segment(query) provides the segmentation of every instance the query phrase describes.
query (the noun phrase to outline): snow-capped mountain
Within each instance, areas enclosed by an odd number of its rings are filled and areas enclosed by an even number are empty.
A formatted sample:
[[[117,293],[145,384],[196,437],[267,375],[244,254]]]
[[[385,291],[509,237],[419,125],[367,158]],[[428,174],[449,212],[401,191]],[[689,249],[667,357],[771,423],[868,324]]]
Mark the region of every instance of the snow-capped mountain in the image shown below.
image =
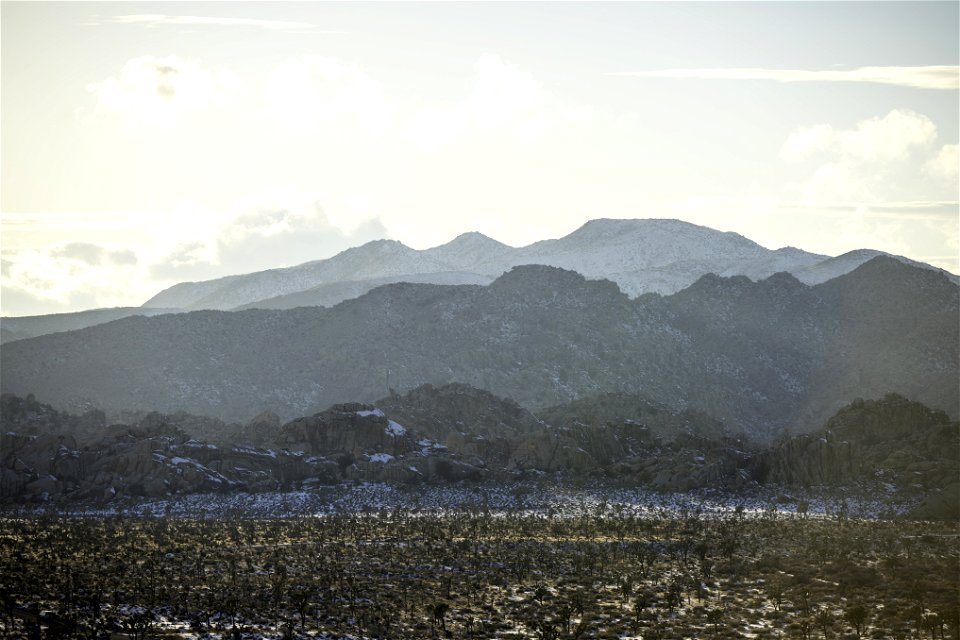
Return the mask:
[[[599,219],[590,221],[563,238],[541,241],[516,249],[476,232],[464,233],[446,244],[420,251],[391,240],[378,240],[347,250],[330,258],[290,267],[173,286],[144,303],[144,307],[171,307],[187,309],[288,308],[295,306],[329,306],[382,285],[400,281],[441,284],[488,284],[516,265],[539,264],[574,270],[591,279],[610,279],[631,297],[650,292],[668,295],[686,287],[708,272],[723,276],[744,275],[756,281],[786,270],[806,284],[817,284],[846,273],[883,252],[864,249],[833,258],[790,247],[770,250],[734,232],[723,232],[673,219]],[[934,267],[893,255],[897,259],[924,268]],[[957,276],[946,273],[956,283]]]
[[[796,277],[806,284],[819,284],[848,273],[861,265],[878,256],[886,256],[916,267],[936,270],[942,273],[954,283],[960,283],[960,277],[922,262],[916,261],[905,257],[871,249],[859,249],[828,259],[793,272]]]

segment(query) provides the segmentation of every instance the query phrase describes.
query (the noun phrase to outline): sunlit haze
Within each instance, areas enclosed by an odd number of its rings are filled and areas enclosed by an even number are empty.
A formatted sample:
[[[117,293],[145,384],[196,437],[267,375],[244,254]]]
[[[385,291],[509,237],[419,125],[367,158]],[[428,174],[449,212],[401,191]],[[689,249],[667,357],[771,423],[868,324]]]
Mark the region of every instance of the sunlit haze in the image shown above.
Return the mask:
[[[376,238],[393,238],[420,250],[475,230],[515,247],[565,235],[593,218],[675,218],[743,235],[771,249],[790,245],[829,256],[865,247],[910,257],[958,273],[958,83],[960,3],[940,3],[66,3],[2,2],[2,314],[22,315],[139,304],[172,284],[319,260]]]

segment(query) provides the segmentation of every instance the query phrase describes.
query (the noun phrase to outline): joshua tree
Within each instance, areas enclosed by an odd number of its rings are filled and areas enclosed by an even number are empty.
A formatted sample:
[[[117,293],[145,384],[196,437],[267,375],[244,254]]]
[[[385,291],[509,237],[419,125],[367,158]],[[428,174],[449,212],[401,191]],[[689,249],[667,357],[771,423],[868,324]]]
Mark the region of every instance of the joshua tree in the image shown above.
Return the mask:
[[[827,640],[829,631],[833,624],[833,615],[829,609],[824,606],[818,610],[815,616],[815,622],[822,632],[825,640]]]
[[[867,609],[862,605],[856,604],[848,607],[845,612],[845,617],[848,622],[854,626],[858,638],[861,637],[867,618]]]
[[[431,611],[432,615],[432,625],[435,629],[439,626],[446,633],[446,620],[445,622],[446,615],[449,610],[449,605],[445,602],[440,601],[435,603],[432,607]]]

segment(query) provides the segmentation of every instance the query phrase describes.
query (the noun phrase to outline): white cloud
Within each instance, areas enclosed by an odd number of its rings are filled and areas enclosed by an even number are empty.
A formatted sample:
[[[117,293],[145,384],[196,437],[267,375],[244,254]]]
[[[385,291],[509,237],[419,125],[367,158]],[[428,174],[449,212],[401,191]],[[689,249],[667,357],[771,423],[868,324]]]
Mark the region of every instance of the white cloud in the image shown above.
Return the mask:
[[[952,65],[931,65],[927,66],[873,66],[850,69],[809,70],[750,68],[724,68],[670,69],[643,71],[611,72],[606,75],[614,75],[656,78],[737,80],[761,80],[781,82],[858,82],[887,84],[907,87],[946,90],[960,89],[960,67]]]
[[[942,146],[937,155],[926,162],[924,166],[924,171],[931,175],[956,182],[958,175],[958,165],[960,165],[960,157],[957,144],[950,144]]]
[[[22,251],[11,254],[5,262],[2,278],[3,302],[3,313],[20,315],[35,313],[48,313],[94,307],[122,306],[139,303],[131,300],[131,294],[142,287],[141,275],[136,265],[136,255],[127,249],[108,248],[86,243],[72,243],[64,246]]]
[[[333,223],[319,205],[321,194],[284,190],[270,190],[246,197],[229,210],[218,211],[190,202],[169,211],[144,211],[110,215],[57,217],[61,240],[37,246],[26,242],[4,244],[2,268],[2,313],[16,315],[50,313],[111,306],[138,306],[162,289],[181,281],[200,280],[296,264],[329,257],[347,248],[389,235],[367,197],[352,197],[353,206],[344,205]],[[109,218],[115,220],[139,218],[139,233],[113,232],[109,241],[97,240],[110,232]],[[45,216],[14,215],[20,233],[32,234],[31,229],[42,229],[49,224]],[[4,233],[11,223],[4,214]]]
[[[781,158],[789,162],[802,161],[825,152],[869,162],[897,160],[904,157],[914,149],[932,143],[936,136],[936,127],[928,117],[904,109],[895,109],[883,117],[876,117],[858,122],[852,129],[836,130],[828,124],[819,124],[799,129],[791,134],[782,146],[780,152]]]
[[[60,247],[54,248],[49,254],[55,258],[65,258],[86,263],[90,265],[102,265],[111,263],[117,265],[136,265],[137,257],[135,253],[127,249],[118,249],[112,250],[96,244],[84,242],[72,242]]]
[[[173,217],[183,220],[189,216],[216,222],[202,229],[192,228],[187,224],[176,224],[177,228],[191,230],[167,239],[162,250],[155,253],[150,261],[150,276],[162,280],[195,280],[293,265],[328,257],[339,251],[375,239],[387,237],[388,233],[378,218],[370,216],[344,224],[333,225],[314,194],[276,190],[248,196],[227,214],[205,213],[197,207],[184,207]]]
[[[844,161],[826,163],[817,168],[803,185],[801,191],[802,202],[813,203],[831,201],[871,201],[875,199],[869,187],[867,182],[855,167]]]
[[[904,109],[894,109],[884,116],[862,120],[849,129],[837,129],[828,124],[819,124],[799,129],[790,134],[780,149],[780,158],[789,163],[817,160],[820,164],[812,174],[808,174],[796,188],[798,196],[807,204],[850,201],[875,202],[889,198],[894,185],[907,179],[929,153],[937,135],[937,128],[927,116]]]
[[[788,162],[799,162],[827,149],[833,144],[836,138],[836,133],[830,125],[824,124],[819,124],[809,127],[801,128],[791,134],[781,148],[779,157]]]
[[[358,63],[345,64],[336,58],[311,55],[286,60],[272,75],[267,90],[273,114],[277,122],[294,129],[337,128],[347,126],[360,132],[372,135],[382,134],[390,124],[393,113],[381,83],[369,76]]]
[[[160,26],[233,26],[250,27],[268,30],[291,32],[301,32],[306,31],[317,32],[316,25],[304,22],[242,18],[155,14],[132,14],[130,15],[104,16],[91,16],[85,24],[93,26],[107,24],[139,24],[153,27]],[[321,31],[321,33],[344,33],[337,31]]]
[[[926,116],[902,109],[892,111],[882,118],[877,117],[859,122],[854,129],[837,133],[837,144],[841,153],[869,162],[880,161],[890,161],[902,158],[915,148],[932,143],[936,136],[936,126]]]
[[[117,75],[100,82],[87,85],[87,90],[97,97],[97,111],[123,115],[130,124],[169,127],[173,126],[184,113],[203,110],[222,103],[226,95],[235,89],[238,83],[233,73],[223,69],[213,70],[204,68],[199,62],[184,60],[172,55],[167,57],[143,56],[127,61]]]

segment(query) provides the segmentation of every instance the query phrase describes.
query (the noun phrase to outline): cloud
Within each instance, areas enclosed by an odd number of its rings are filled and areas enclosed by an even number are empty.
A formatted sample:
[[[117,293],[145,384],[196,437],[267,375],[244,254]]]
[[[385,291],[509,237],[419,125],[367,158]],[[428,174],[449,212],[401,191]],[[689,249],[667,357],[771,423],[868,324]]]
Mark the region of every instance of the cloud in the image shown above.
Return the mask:
[[[151,278],[168,281],[173,280],[203,280],[226,275],[220,266],[217,258],[215,245],[202,241],[186,241],[175,245],[151,264],[149,270]]]
[[[902,109],[895,109],[882,118],[876,117],[859,122],[854,129],[838,132],[836,143],[841,153],[867,162],[896,160],[905,156],[913,149],[932,143],[937,133],[935,125],[926,116]]]
[[[349,232],[332,225],[317,201],[290,205],[261,205],[236,217],[225,226],[217,242],[218,263],[229,272],[240,272],[294,265],[323,258],[345,249],[368,241],[388,237],[387,231],[378,218],[372,218]]]
[[[831,213],[837,216],[842,216],[848,213],[869,209],[871,217],[910,220],[924,219],[941,221],[955,219],[960,209],[960,201],[915,201],[859,202],[853,201],[838,203],[819,203],[812,209],[822,215]],[[800,202],[779,202],[778,207],[783,210],[803,212],[812,208]]]
[[[137,264],[137,255],[131,250],[110,250],[92,243],[74,242],[50,250],[50,256],[54,258],[63,258],[81,262],[91,265],[97,265],[112,264],[120,266]]]
[[[960,157],[957,144],[949,144],[942,146],[937,155],[926,162],[923,168],[926,173],[930,175],[952,181],[955,183],[958,177],[958,164],[960,164]]]
[[[790,134],[781,147],[780,156],[785,162],[796,164],[816,159],[820,164],[803,182],[799,188],[801,198],[806,202],[856,201],[867,202],[884,200],[876,192],[889,190],[893,173],[902,179],[911,169],[910,163],[929,152],[937,136],[937,128],[927,116],[905,109],[894,109],[884,116],[861,120],[849,129],[837,129],[828,124],[819,124],[800,128]]]
[[[276,122],[295,129],[314,129],[325,126],[332,129],[346,126],[365,134],[379,135],[387,129],[392,119],[392,108],[381,83],[368,75],[358,63],[345,63],[336,58],[313,55],[306,55],[286,60],[271,75],[268,85],[268,97]]]
[[[830,125],[824,124],[819,124],[808,127],[804,127],[793,132],[783,144],[780,151],[780,158],[788,162],[801,162],[814,155],[829,149],[836,139],[836,133]]]
[[[151,261],[149,269],[151,277],[162,280],[199,280],[299,264],[328,257],[347,248],[375,239],[385,238],[389,233],[378,218],[370,218],[349,229],[332,224],[317,201],[305,195],[266,194],[249,199],[238,207],[234,214],[225,218],[203,238],[178,242]]]
[[[886,84],[906,87],[943,90],[957,90],[960,86],[960,67],[953,65],[931,65],[927,66],[871,66],[852,69],[804,70],[753,68],[726,68],[670,69],[643,71],[610,72],[605,75],[630,76],[652,78],[742,80],[762,80],[788,83],[797,82],[850,82]]]
[[[96,112],[101,113],[111,113],[124,116],[132,125],[171,127],[186,113],[200,111],[222,103],[225,97],[237,87],[237,80],[233,73],[225,69],[213,70],[205,68],[198,62],[186,60],[171,55],[166,57],[143,56],[127,61],[118,74],[100,82],[87,84],[87,90],[97,97]]]
[[[60,312],[83,308],[130,305],[131,295],[142,287],[141,275],[136,266],[137,256],[130,250],[112,250],[89,243],[78,242],[52,248],[15,251],[4,262],[1,281],[3,313],[16,315]]]
[[[235,26],[256,28],[265,30],[291,32],[305,32],[333,34],[345,33],[338,31],[319,31],[314,24],[304,22],[222,17],[152,14],[133,14],[131,15],[103,16],[91,16],[86,24],[90,26],[95,26],[107,24],[138,24],[151,27],[164,26]]]

